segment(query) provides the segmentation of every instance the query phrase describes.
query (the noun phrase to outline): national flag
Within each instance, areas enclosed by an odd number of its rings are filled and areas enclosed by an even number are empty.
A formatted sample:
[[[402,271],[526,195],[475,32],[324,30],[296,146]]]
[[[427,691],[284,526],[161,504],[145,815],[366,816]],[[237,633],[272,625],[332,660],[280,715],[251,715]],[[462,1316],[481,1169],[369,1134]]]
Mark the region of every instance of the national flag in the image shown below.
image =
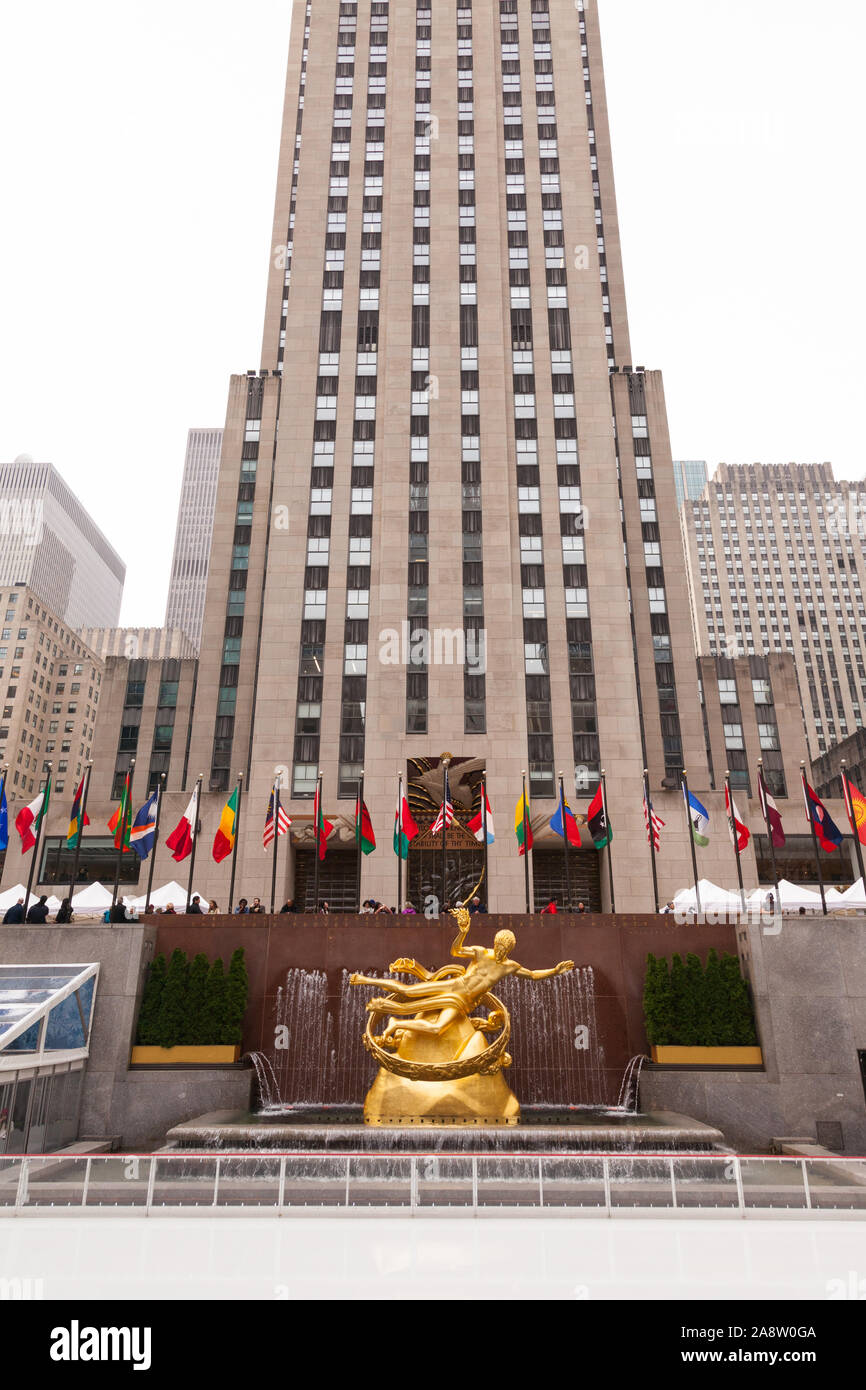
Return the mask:
[[[133,822],[129,835],[129,846],[138,855],[139,859],[143,861],[148,857],[154,846],[156,833],[156,818],[160,792],[156,789],[138,811]]]
[[[529,802],[523,792],[515,810],[514,826],[519,848],[519,855],[524,855],[527,851],[531,851],[533,847],[533,837],[531,824]]]
[[[315,839],[319,860],[323,861],[325,857],[327,838],[334,828],[332,824],[324,818],[321,803],[321,781],[317,781],[317,785],[314,802],[314,823]]]
[[[216,832],[212,850],[212,856],[216,863],[220,863],[232,853],[235,841],[235,830],[238,806],[238,786],[236,785],[229,799],[223,808],[219,824]]]
[[[41,790],[31,803],[24,807],[18,814],[15,821],[16,828],[21,838],[22,853],[26,853],[35,846],[39,827],[48,809],[50,799],[51,777],[49,772],[45,788]]]
[[[704,806],[690,791],[686,794],[686,789],[683,785],[683,793],[693,841],[699,847],[706,847],[710,841],[708,833],[710,822],[709,814]]]
[[[736,831],[736,847],[739,854],[745,849],[749,842],[751,833],[748,829],[739,819],[736,807],[726,781],[725,790],[725,802],[728,821],[728,826],[731,842],[734,843],[734,836]]]
[[[587,824],[594,844],[597,850],[601,850],[612,842],[612,828],[606,818],[601,786],[599,786],[587,810]]]
[[[832,820],[823,804],[814,791],[803,778],[804,797],[806,805],[807,815],[814,827],[816,836],[821,847],[826,852],[834,852],[841,844],[844,838],[842,833]]]
[[[442,832],[443,824],[447,827],[452,824],[454,817],[454,808],[449,799],[441,805],[436,819],[431,828],[431,833],[435,835]]]
[[[173,851],[172,858],[177,862],[181,862],[191,854],[195,837],[198,812],[198,789],[197,787],[180,821],[165,843]]]
[[[759,769],[758,784],[759,800],[765,820],[769,827],[771,843],[776,848],[781,848],[785,846],[786,840],[780,814],[774,799],[767,788],[762,771]],[[866,810],[866,802],[863,809]]]
[[[8,829],[8,805],[5,787],[5,778],[0,793],[0,852],[5,851],[8,847],[9,840]]]
[[[405,861],[408,857],[408,845],[419,833],[418,827],[413,818],[406,798],[402,797],[395,811],[395,817],[393,837],[393,848],[396,855]]]
[[[845,791],[845,800],[846,810],[851,828],[861,844],[866,845],[866,797],[845,777],[843,781],[843,787]],[[2,809],[0,809],[0,816],[2,816]]]
[[[272,788],[263,833],[263,846],[266,851],[274,841],[274,820],[275,792]],[[287,832],[292,823],[281,802],[278,813],[276,834],[278,838]],[[215,841],[214,854],[216,858],[216,841]],[[228,809],[228,804],[223,813],[223,817]],[[232,843],[234,837],[232,832]]]
[[[655,852],[659,852],[660,846],[660,830],[665,827],[665,823],[654,811],[651,800],[647,795],[646,787],[644,787],[643,802],[644,816],[648,842],[652,845]]]
[[[485,789],[484,794],[484,803],[478,813],[468,823],[467,828],[482,845],[485,839],[485,806],[486,808],[486,844],[492,844],[495,840],[494,827],[492,813]]]
[[[131,823],[130,790],[130,780],[128,772],[125,779],[120,803],[108,823],[108,827],[114,836],[114,847],[117,849],[121,848],[121,834],[123,838],[123,849],[130,847]]]
[[[81,781],[75,794],[66,841],[67,845],[75,845],[78,839],[79,831],[91,823],[85,810],[82,823],[81,818],[86,774]]]
[[[567,840],[567,843],[578,847],[582,846],[578,825],[573,812],[569,806],[563,792],[561,792],[560,799],[555,813],[550,822],[550,829],[559,836]]]
[[[356,843],[360,845],[361,852],[366,856],[376,849],[376,842],[371,820],[365,803],[358,798],[356,802],[355,831]]]

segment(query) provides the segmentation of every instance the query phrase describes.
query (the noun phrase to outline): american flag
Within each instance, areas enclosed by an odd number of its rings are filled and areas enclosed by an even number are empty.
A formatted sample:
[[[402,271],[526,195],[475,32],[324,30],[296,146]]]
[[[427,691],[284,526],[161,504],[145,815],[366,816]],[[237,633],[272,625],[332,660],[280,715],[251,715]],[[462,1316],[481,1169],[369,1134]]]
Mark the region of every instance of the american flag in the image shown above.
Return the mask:
[[[263,846],[267,850],[274,840],[274,794],[272,790],[270,798],[263,834]],[[279,809],[277,835],[280,836],[286,833],[292,823],[281,803]]]
[[[648,842],[652,844],[654,850],[658,852],[660,848],[660,831],[666,824],[653,810],[651,801],[648,801],[646,789],[644,789],[643,800],[644,816]]]
[[[454,812],[452,804],[448,798],[440,809],[437,818],[431,829],[433,834],[440,833],[443,828],[443,820],[446,827],[451,825],[454,817]]]

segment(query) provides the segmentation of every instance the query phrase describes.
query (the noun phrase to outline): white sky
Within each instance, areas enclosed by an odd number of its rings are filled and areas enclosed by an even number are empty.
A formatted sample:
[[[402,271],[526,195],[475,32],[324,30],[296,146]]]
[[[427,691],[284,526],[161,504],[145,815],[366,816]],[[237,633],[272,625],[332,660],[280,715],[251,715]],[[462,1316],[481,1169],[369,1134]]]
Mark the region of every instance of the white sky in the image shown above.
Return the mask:
[[[0,189],[0,459],[23,453],[54,462],[128,563],[123,622],[158,625],[163,618],[187,428],[223,425],[229,374],[258,367],[289,24],[290,0],[256,0],[244,6],[222,0],[30,0],[4,9],[0,29]],[[600,0],[635,364],[664,369],[674,456],[731,462],[832,461],[838,478],[863,477],[859,342],[864,303],[862,54],[866,51],[866,6],[849,0]]]

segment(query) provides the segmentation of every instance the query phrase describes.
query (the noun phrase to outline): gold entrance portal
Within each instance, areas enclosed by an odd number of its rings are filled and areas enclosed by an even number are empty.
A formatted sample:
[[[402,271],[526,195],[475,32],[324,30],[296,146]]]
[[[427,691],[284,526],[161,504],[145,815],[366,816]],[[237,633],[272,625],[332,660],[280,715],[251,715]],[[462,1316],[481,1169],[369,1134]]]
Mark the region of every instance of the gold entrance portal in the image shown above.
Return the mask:
[[[471,960],[468,966],[449,964],[432,973],[412,959],[401,958],[391,963],[390,972],[412,975],[420,983],[410,984],[352,974],[350,984],[387,989],[388,993],[370,1000],[363,1043],[381,1067],[365,1101],[364,1116],[367,1124],[398,1126],[427,1123],[468,1125],[517,1124],[520,1105],[501,1073],[512,1063],[506,1048],[512,1027],[508,1011],[490,990],[502,979],[513,975],[540,981],[572,970],[573,961],[562,962],[548,970],[530,971],[509,957],[517,942],[513,933],[507,930],[496,933],[493,949],[465,944],[472,920],[466,908],[451,910],[458,923],[458,933],[451,947],[451,956]],[[383,1016],[389,1020],[381,1034],[373,1031]],[[472,1016],[478,1007],[488,1010],[484,1016]]]

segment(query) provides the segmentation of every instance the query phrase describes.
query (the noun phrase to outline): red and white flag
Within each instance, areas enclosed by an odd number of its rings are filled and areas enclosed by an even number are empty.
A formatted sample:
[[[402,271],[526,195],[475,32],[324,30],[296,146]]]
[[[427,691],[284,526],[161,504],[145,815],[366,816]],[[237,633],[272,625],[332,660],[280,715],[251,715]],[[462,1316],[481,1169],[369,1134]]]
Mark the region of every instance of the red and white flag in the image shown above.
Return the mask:
[[[665,827],[665,822],[654,812],[651,801],[648,802],[646,790],[644,790],[643,800],[644,816],[648,842],[651,843],[657,853],[660,848],[660,830]]]
[[[734,830],[736,830],[736,844],[738,852],[742,852],[748,844],[751,832],[739,819],[735,805],[726,782],[725,791],[725,798],[729,832],[732,843],[734,843]]]
[[[175,829],[167,839],[165,844],[173,851],[172,858],[177,862],[181,862],[191,854],[195,837],[198,811],[198,786],[187,807],[181,820]]]
[[[488,798],[484,791],[484,804],[475,817],[468,822],[467,828],[482,845],[485,839],[485,807],[486,809],[486,837],[488,845],[494,843],[495,839],[493,817]]]
[[[16,816],[15,825],[21,839],[22,853],[28,853],[36,844],[36,835],[43,810],[45,795],[44,789],[26,806]]]

